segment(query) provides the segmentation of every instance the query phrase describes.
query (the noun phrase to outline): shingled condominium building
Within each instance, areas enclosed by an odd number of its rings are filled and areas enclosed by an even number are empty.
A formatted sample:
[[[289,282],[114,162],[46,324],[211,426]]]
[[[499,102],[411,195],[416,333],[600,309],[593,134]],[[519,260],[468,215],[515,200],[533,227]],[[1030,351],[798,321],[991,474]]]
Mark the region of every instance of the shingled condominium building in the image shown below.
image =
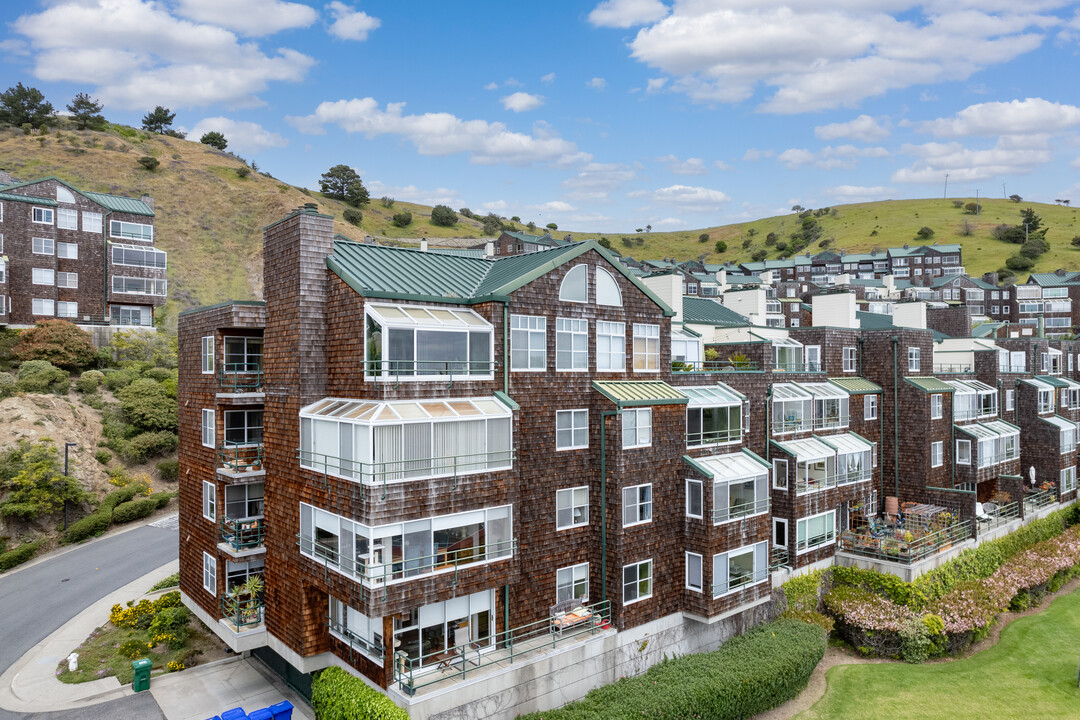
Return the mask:
[[[1021,498],[1019,447],[970,371],[954,379],[974,398],[954,425],[971,439],[962,459],[980,471],[949,477],[954,457],[935,444],[953,436],[947,419],[932,435],[908,438],[933,412],[950,413],[957,386],[933,377],[933,336],[927,329],[818,326],[793,329],[750,327],[734,311],[696,299],[682,316],[680,277],[671,277],[676,310],[593,241],[517,255],[479,258],[355,243],[333,235],[331,218],[306,205],[264,231],[266,303],[237,302],[189,311],[180,316],[181,593],[185,603],[235,650],[253,652],[302,687],[311,672],[335,663],[364,678],[421,719],[444,713],[496,717],[557,706],[623,674],[639,672],[666,655],[705,650],[772,613],[773,581],[834,562],[878,562],[893,548],[868,548],[859,531],[898,500],[927,518],[927,539],[920,549],[895,548],[907,567],[943,550],[942,533],[961,545],[978,535],[978,503],[1006,485]],[[1040,382],[1028,372],[1015,375],[1013,407],[1025,408]],[[1065,422],[1034,406],[1035,442]],[[1058,501],[1057,491],[1041,495],[1031,514]],[[261,593],[244,584],[254,574],[265,580]],[[1080,385],[1059,372],[1062,390]],[[1076,460],[1061,453],[1053,470]]]
[[[0,187],[0,324],[16,327],[29,326],[42,319],[62,317],[78,324],[152,326],[154,309],[166,301],[166,253],[154,247],[154,202],[147,196],[137,199],[80,190],[58,179],[51,177]]]

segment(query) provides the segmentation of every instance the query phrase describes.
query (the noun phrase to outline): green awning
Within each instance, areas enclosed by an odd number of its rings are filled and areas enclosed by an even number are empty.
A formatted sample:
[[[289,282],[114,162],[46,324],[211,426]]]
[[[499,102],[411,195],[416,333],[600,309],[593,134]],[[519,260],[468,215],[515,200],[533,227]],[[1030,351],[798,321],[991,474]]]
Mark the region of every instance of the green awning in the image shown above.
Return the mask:
[[[671,404],[688,404],[688,397],[663,381],[592,381],[592,387],[620,407],[649,406]]]
[[[956,388],[934,377],[905,377],[904,381],[917,387],[925,393],[952,393]]]
[[[829,378],[829,382],[833,383],[846,391],[850,394],[880,394],[884,391],[880,386],[873,382],[861,377],[856,376],[854,377]]]

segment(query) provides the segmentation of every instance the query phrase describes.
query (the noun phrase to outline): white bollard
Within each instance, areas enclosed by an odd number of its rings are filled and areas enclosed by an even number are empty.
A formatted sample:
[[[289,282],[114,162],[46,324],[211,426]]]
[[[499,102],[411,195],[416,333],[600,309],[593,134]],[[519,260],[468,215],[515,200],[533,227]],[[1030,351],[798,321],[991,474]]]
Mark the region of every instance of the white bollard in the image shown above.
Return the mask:
[[[74,672],[78,670],[78,653],[71,653],[68,657],[68,671]]]

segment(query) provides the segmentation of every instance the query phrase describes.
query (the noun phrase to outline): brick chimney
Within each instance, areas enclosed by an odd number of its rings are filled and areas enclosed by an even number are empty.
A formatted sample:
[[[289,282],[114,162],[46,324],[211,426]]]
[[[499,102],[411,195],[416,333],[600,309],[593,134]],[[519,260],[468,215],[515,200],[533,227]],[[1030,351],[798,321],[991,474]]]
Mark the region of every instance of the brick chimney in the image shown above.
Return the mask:
[[[154,210],[155,206],[155,202],[152,196],[146,193],[141,196],[140,200],[152,210]]]

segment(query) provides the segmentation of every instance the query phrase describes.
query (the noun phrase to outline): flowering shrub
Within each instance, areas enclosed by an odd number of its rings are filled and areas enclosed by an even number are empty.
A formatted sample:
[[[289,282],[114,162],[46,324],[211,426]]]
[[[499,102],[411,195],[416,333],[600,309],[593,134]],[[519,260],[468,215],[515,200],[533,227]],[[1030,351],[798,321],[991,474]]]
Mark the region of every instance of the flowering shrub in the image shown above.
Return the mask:
[[[128,658],[135,659],[147,655],[154,645],[137,640],[131,640],[124,643],[118,648],[118,652]]]
[[[185,665],[179,661],[171,661],[166,665],[167,671],[172,672],[179,671],[185,669]]]
[[[148,628],[157,613],[167,608],[178,607],[181,603],[179,592],[174,591],[163,595],[155,601],[144,599],[135,604],[129,600],[127,609],[116,603],[110,610],[110,622],[114,625],[121,628]]]

